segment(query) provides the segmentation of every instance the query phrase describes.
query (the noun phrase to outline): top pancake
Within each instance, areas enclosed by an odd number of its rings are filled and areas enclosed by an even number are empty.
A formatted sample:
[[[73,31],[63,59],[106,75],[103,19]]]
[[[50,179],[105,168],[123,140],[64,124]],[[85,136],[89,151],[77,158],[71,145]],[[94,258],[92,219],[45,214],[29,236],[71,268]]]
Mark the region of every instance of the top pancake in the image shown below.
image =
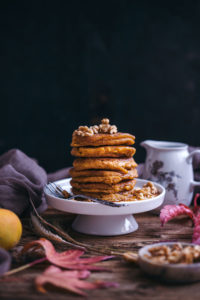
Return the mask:
[[[123,133],[117,132],[119,133],[112,134],[100,133],[92,135],[85,136],[77,135],[76,134],[72,136],[72,141],[71,145],[72,147],[91,146],[101,146],[108,145],[106,146],[113,145],[133,145],[135,142],[135,136],[132,135],[127,133]]]
[[[98,147],[73,147],[73,148],[71,152],[72,155],[78,157],[125,157],[131,157],[135,154],[136,150],[135,148],[127,146],[102,146]]]

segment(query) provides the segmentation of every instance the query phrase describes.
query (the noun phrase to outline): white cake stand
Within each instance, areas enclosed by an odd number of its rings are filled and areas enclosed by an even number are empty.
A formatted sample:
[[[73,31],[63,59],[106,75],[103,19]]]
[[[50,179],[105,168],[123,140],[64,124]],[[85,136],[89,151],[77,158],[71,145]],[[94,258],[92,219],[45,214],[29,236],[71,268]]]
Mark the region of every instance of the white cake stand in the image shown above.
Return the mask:
[[[155,197],[150,199],[130,202],[120,202],[127,204],[127,206],[121,207],[112,207],[92,202],[88,202],[73,200],[62,199],[55,196],[49,191],[47,187],[44,188],[44,193],[45,193],[48,205],[49,205],[59,210],[79,215],[75,219],[72,225],[72,228],[77,231],[85,234],[107,236],[121,235],[136,231],[138,229],[138,225],[133,215],[134,214],[149,211],[154,209],[158,207],[163,203],[165,194],[165,188],[155,182],[154,184],[161,194]],[[70,192],[71,188],[70,182],[71,178],[63,180],[57,181],[55,183],[60,185],[64,189]],[[136,187],[142,187],[148,180],[137,179]]]

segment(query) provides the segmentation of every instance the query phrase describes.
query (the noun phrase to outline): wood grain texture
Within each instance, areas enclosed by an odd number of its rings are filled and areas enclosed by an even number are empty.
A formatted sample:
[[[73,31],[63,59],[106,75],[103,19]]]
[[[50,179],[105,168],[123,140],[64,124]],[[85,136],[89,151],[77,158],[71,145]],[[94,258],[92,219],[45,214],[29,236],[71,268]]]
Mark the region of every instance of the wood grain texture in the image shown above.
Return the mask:
[[[92,273],[91,280],[99,279],[118,282],[121,285],[117,288],[114,288],[102,290],[88,291],[88,299],[103,299],[107,300],[114,299],[157,299],[161,300],[172,299],[192,299],[199,299],[200,283],[184,285],[169,285],[150,278],[143,274],[139,267],[128,263],[119,258],[101,263],[113,271],[111,272]],[[117,249],[132,250],[136,250],[143,245],[162,240],[169,240],[190,241],[192,231],[191,222],[186,219],[180,219],[170,222],[163,228],[160,227],[160,222],[158,216],[146,213],[136,216],[139,226],[138,231],[127,235],[115,237],[94,237],[76,233],[70,229],[70,225],[73,219],[73,215],[64,214],[54,210],[48,210],[44,216],[52,222],[58,222],[75,238],[81,241],[104,247],[106,245],[112,245]],[[42,294],[36,291],[34,284],[34,278],[46,268],[47,264],[43,263],[32,268],[12,276],[0,282],[0,299],[11,299],[13,300],[22,299],[26,300],[31,299],[57,300],[72,299],[81,299],[83,298],[70,293],[57,290],[51,288],[48,293]],[[32,231],[27,218],[23,223],[24,230],[21,245],[37,238]],[[21,262],[14,260],[12,268],[19,266]],[[67,248],[62,246],[56,246],[60,250],[64,250]]]

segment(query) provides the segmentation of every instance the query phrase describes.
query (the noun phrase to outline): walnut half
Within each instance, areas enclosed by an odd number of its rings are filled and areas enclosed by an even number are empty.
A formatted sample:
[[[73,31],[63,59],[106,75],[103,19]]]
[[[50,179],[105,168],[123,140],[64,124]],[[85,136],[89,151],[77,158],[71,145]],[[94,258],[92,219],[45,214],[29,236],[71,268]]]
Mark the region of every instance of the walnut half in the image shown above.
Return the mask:
[[[75,130],[73,134],[81,136],[90,136],[94,134],[93,130],[87,126],[79,126],[77,130]]]
[[[117,133],[117,127],[114,125],[110,125],[109,122],[110,122],[109,119],[102,119],[101,124],[99,126],[99,132],[102,133],[114,134]]]

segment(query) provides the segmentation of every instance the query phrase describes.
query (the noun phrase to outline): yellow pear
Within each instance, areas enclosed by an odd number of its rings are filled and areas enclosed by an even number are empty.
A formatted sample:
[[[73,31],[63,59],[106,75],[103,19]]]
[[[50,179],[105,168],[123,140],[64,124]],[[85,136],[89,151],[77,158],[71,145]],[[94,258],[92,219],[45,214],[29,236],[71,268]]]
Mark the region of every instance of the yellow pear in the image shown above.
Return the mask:
[[[18,216],[13,212],[9,210],[0,208],[0,247],[4,248],[4,249],[8,250],[14,247],[19,241],[21,237],[22,233],[22,225],[20,220]]]

